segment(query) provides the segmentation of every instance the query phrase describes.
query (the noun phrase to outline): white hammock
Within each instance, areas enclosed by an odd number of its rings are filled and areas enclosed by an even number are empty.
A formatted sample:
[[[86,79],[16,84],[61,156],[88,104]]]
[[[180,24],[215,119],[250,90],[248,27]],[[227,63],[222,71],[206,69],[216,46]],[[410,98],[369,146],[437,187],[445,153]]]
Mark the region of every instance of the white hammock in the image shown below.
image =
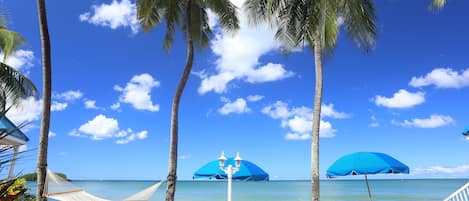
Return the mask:
[[[45,197],[61,201],[109,201],[111,200],[101,198],[88,193],[82,189],[75,186],[70,182],[58,176],[48,169],[46,177],[45,193]],[[129,197],[123,201],[146,201],[152,197],[155,191],[159,188],[163,181],[157,183]]]

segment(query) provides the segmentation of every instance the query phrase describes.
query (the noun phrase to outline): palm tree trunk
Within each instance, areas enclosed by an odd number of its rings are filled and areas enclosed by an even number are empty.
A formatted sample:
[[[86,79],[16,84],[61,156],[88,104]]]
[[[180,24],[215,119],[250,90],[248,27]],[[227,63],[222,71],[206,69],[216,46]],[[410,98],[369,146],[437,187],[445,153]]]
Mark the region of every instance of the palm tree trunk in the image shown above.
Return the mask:
[[[51,62],[50,43],[47,20],[45,0],[37,0],[37,4],[39,17],[40,30],[42,47],[42,54],[43,76],[43,91],[42,118],[40,130],[39,148],[38,152],[37,173],[37,192],[36,201],[44,201],[47,199],[43,197],[47,165],[48,134],[49,133],[50,119],[51,91]]]
[[[183,73],[177,88],[176,93],[173,99],[171,115],[171,124],[169,162],[168,167],[167,185],[165,201],[174,201],[174,197],[176,189],[177,169],[178,145],[178,117],[180,100],[189,77],[192,67],[193,63],[194,53],[193,42],[191,34],[191,1],[189,0],[188,5],[186,9],[186,15],[187,21],[186,28],[187,52],[186,62]]]
[[[322,70],[321,47],[321,43],[319,40],[315,40],[314,43],[315,67],[315,73],[316,77],[315,84],[314,111],[313,109],[313,124],[312,126],[313,130],[311,152],[311,157],[312,179],[312,201],[319,201],[320,199],[319,161],[319,138],[320,122],[322,98],[322,93],[323,81]]]

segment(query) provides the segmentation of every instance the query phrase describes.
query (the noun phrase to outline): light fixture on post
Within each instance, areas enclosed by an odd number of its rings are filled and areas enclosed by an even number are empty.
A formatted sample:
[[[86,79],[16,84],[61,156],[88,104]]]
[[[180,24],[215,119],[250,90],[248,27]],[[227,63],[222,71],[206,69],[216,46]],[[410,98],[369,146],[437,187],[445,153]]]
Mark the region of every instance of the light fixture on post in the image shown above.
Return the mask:
[[[222,152],[220,157],[218,158],[219,162],[220,168],[227,176],[228,182],[228,187],[227,200],[229,201],[233,200],[231,198],[232,180],[232,175],[239,171],[242,159],[241,158],[238,151],[237,155],[234,160],[235,160],[235,166],[237,167],[233,167],[230,163],[225,169],[226,157],[224,156],[224,152]]]

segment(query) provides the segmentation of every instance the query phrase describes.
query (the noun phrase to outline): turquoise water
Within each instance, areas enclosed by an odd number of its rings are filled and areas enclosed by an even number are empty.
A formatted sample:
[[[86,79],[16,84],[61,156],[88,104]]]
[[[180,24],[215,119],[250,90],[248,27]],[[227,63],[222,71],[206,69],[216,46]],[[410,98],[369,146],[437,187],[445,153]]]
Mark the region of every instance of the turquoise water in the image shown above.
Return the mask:
[[[460,187],[469,181],[469,179],[425,179],[419,180],[370,180],[371,189],[375,201],[441,201]],[[233,182],[233,201],[305,201],[310,200],[311,185],[309,181],[270,181],[268,182]],[[74,184],[83,188],[92,194],[105,198],[113,200],[121,200],[153,184],[155,182],[141,181],[73,181]],[[176,200],[181,201],[219,201],[226,200],[226,192],[227,182],[193,181],[181,181],[177,183]],[[326,180],[321,182],[321,201],[367,201],[368,197],[365,183],[361,180]],[[162,186],[155,194],[151,201],[164,200],[164,193],[165,187]],[[35,192],[35,183],[27,183],[31,188],[30,192]]]

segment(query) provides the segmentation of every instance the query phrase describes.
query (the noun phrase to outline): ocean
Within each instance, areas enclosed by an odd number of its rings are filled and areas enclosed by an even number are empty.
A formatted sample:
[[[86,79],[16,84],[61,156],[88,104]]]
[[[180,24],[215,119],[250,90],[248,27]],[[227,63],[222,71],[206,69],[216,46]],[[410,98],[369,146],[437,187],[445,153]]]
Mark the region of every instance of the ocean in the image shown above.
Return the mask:
[[[374,201],[441,201],[467,182],[469,182],[469,179],[427,179],[381,180],[369,180]],[[258,182],[245,182],[233,181],[232,198],[233,201],[306,201],[310,200],[311,185],[309,181],[280,181]],[[113,200],[121,200],[155,183],[150,181],[73,181],[73,185],[80,186],[90,193],[97,196]],[[220,181],[180,181],[177,183],[176,200],[181,201],[219,201],[226,200],[227,183]],[[368,194],[364,180],[323,180],[321,183],[321,201],[368,201]],[[161,186],[156,192],[151,201],[160,201],[164,200],[165,186]],[[29,193],[35,193],[35,183],[29,182],[27,184],[30,188]]]

